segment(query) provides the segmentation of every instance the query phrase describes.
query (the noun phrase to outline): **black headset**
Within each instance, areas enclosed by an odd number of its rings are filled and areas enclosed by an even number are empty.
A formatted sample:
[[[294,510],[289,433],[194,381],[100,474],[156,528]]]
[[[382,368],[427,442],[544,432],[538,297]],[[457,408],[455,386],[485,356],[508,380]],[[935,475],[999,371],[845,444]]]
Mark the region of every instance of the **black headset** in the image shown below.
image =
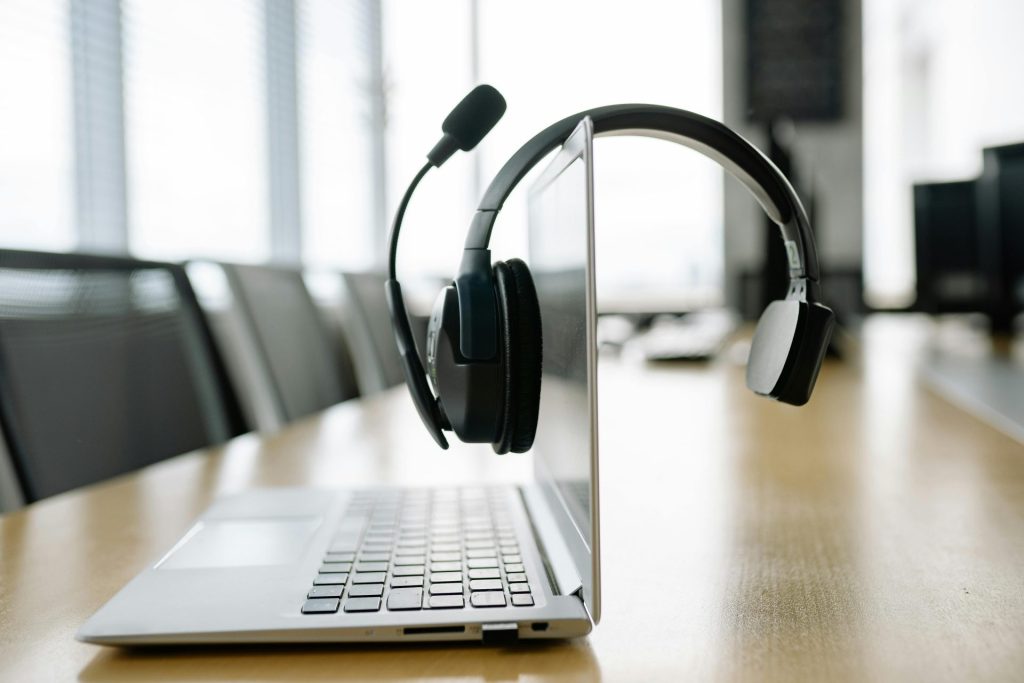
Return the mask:
[[[803,206],[787,179],[759,150],[723,124],[691,112],[663,106],[640,104],[611,105],[581,112],[556,122],[529,140],[505,164],[487,188],[469,228],[459,269],[454,281],[438,295],[427,330],[427,373],[419,358],[395,270],[398,237],[408,200],[428,169],[439,166],[458,149],[471,150],[504,114],[505,100],[490,86],[477,86],[452,112],[442,126],[444,134],[407,190],[396,213],[389,240],[389,277],[385,290],[407,383],[419,414],[438,446],[449,447],[442,430],[451,430],[463,442],[490,443],[496,453],[528,451],[536,433],[541,385],[542,347],[540,308],[529,267],[518,258],[492,264],[488,241],[498,213],[515,186],[544,156],[564,142],[584,117],[591,117],[595,134],[639,135],[667,139],[691,148],[718,162],[750,190],[769,217],[780,227],[788,256],[790,282],[786,298],[771,302],[760,318],[752,342],[745,381],[753,392],[793,405],[804,405],[811,395],[832,332],[834,313],[820,302],[819,270],[814,240]]]

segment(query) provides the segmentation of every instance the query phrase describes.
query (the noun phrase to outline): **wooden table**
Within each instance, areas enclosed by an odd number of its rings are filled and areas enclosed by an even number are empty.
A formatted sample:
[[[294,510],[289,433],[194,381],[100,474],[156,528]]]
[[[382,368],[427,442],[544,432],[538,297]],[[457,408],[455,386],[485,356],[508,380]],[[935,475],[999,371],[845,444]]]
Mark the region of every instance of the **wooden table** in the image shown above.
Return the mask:
[[[506,649],[460,646],[224,647],[125,650],[80,644],[72,636],[83,620],[177,539],[215,496],[255,486],[309,484],[327,487],[384,482],[408,484],[516,480],[529,476],[528,458],[463,447],[445,454],[435,450],[401,390],[342,405],[271,436],[244,436],[221,448],[184,455],[108,483],[52,498],[0,521],[0,681],[68,680],[100,681],[393,679],[678,681],[688,679],[814,680],[991,680],[1024,678],[1024,447],[922,388],[914,372],[915,339],[898,324],[876,319],[866,329],[863,355],[846,363],[828,363],[811,404],[800,410],[756,398],[743,387],[742,368],[726,358],[708,366],[644,366],[620,360],[601,364],[604,614],[602,623],[584,640]]]

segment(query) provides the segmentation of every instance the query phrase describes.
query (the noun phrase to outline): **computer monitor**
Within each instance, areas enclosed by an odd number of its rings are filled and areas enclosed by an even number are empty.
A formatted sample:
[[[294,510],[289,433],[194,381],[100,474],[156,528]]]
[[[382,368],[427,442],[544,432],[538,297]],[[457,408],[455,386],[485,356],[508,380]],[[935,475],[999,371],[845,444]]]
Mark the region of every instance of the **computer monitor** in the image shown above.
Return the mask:
[[[994,331],[1011,332],[1013,318],[1024,310],[1024,142],[1010,145],[986,148],[983,153],[984,163],[982,175],[979,181],[979,226],[982,237],[982,267],[990,278],[993,286],[989,311]]]
[[[917,290],[915,308],[928,313],[943,313],[977,311],[984,310],[986,297],[989,286],[981,266],[980,237],[977,222],[977,183],[973,180],[915,184],[913,188]]]

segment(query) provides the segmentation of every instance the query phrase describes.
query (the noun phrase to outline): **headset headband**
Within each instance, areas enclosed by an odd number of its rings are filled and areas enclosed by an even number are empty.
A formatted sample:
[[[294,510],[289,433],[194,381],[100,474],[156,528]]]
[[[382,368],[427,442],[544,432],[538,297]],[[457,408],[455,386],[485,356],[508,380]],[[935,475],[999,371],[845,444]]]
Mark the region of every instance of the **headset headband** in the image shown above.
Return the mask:
[[[815,246],[804,209],[790,183],[772,162],[746,140],[719,122],[688,111],[657,105],[623,104],[590,109],[565,118],[543,130],[522,146],[504,165],[489,185],[479,205],[465,245],[465,249],[487,249],[494,221],[508,196],[526,174],[547,154],[565,141],[582,118],[589,116],[593,122],[595,135],[637,135],[666,139],[691,148],[718,162],[749,189],[772,220],[780,226],[784,239],[796,249],[790,260],[790,276],[817,281],[819,276]]]
[[[389,275],[386,293],[406,382],[422,420],[439,446],[448,448],[443,429],[450,429],[466,442],[491,441],[496,452],[523,452],[531,446],[536,426],[541,374],[541,321],[531,277],[525,263],[512,261],[492,264],[488,245],[494,222],[507,197],[528,172],[551,151],[565,142],[582,121],[597,134],[639,135],[662,138],[687,146],[718,162],[750,190],[770,218],[779,225],[787,251],[790,285],[784,301],[773,301],[763,313],[753,338],[746,382],[754,392],[799,406],[810,398],[828,343],[835,316],[819,301],[819,271],[814,241],[804,209],[786,177],[758,150],[722,124],[690,112],[662,106],[631,104],[608,106],[581,112],[553,124],[531,139],[508,160],[486,190],[470,227],[455,282],[439,295],[427,332],[430,373],[438,394],[432,391],[421,363],[395,272],[398,236],[409,198],[424,175],[451,155],[455,145],[470,150],[504,111],[504,102],[496,91],[479,95],[481,85],[445,120],[444,135],[408,188],[396,212],[389,239]],[[534,311],[522,319],[510,311]],[[508,294],[510,276],[516,293]]]
[[[507,197],[527,173],[547,154],[565,141],[584,117],[591,117],[596,135],[637,135],[666,139],[693,149],[716,161],[748,188],[771,219],[779,225],[786,247],[791,281],[807,280],[811,296],[819,278],[819,271],[815,244],[804,208],[789,182],[773,163],[751,144],[721,123],[691,112],[664,106],[640,104],[622,104],[596,108],[569,116],[543,130],[522,146],[504,165],[489,185],[478,207],[465,242],[463,257],[455,283],[458,294],[460,312],[477,311],[476,320],[464,318],[460,336],[460,348],[467,358],[486,358],[494,353],[496,338],[487,329],[493,327],[496,314],[491,294],[489,241],[494,222]]]

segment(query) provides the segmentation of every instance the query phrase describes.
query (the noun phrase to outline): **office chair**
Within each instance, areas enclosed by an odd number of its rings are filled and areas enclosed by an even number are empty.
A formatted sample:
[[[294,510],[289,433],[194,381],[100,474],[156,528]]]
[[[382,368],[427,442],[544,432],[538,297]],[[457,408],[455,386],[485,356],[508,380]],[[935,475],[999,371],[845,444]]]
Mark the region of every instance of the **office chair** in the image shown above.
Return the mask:
[[[347,296],[349,326],[352,331],[353,350],[359,362],[361,372],[360,377],[365,393],[381,390],[405,383],[404,377],[385,298],[385,284],[387,277],[384,272],[368,271],[364,272],[343,272],[342,277]],[[425,320],[421,327],[425,334]]]
[[[244,424],[225,372],[184,270],[176,265],[115,257],[0,250],[0,423],[10,466],[24,502],[30,502],[154,463],[168,457],[226,440],[244,431]]]
[[[359,395],[351,360],[345,347],[338,348],[306,287],[301,270],[274,266],[225,264],[220,264],[256,352],[256,357],[268,381],[262,384],[269,389],[276,408],[277,417],[273,421],[260,417],[256,424],[259,429],[271,429]]]

